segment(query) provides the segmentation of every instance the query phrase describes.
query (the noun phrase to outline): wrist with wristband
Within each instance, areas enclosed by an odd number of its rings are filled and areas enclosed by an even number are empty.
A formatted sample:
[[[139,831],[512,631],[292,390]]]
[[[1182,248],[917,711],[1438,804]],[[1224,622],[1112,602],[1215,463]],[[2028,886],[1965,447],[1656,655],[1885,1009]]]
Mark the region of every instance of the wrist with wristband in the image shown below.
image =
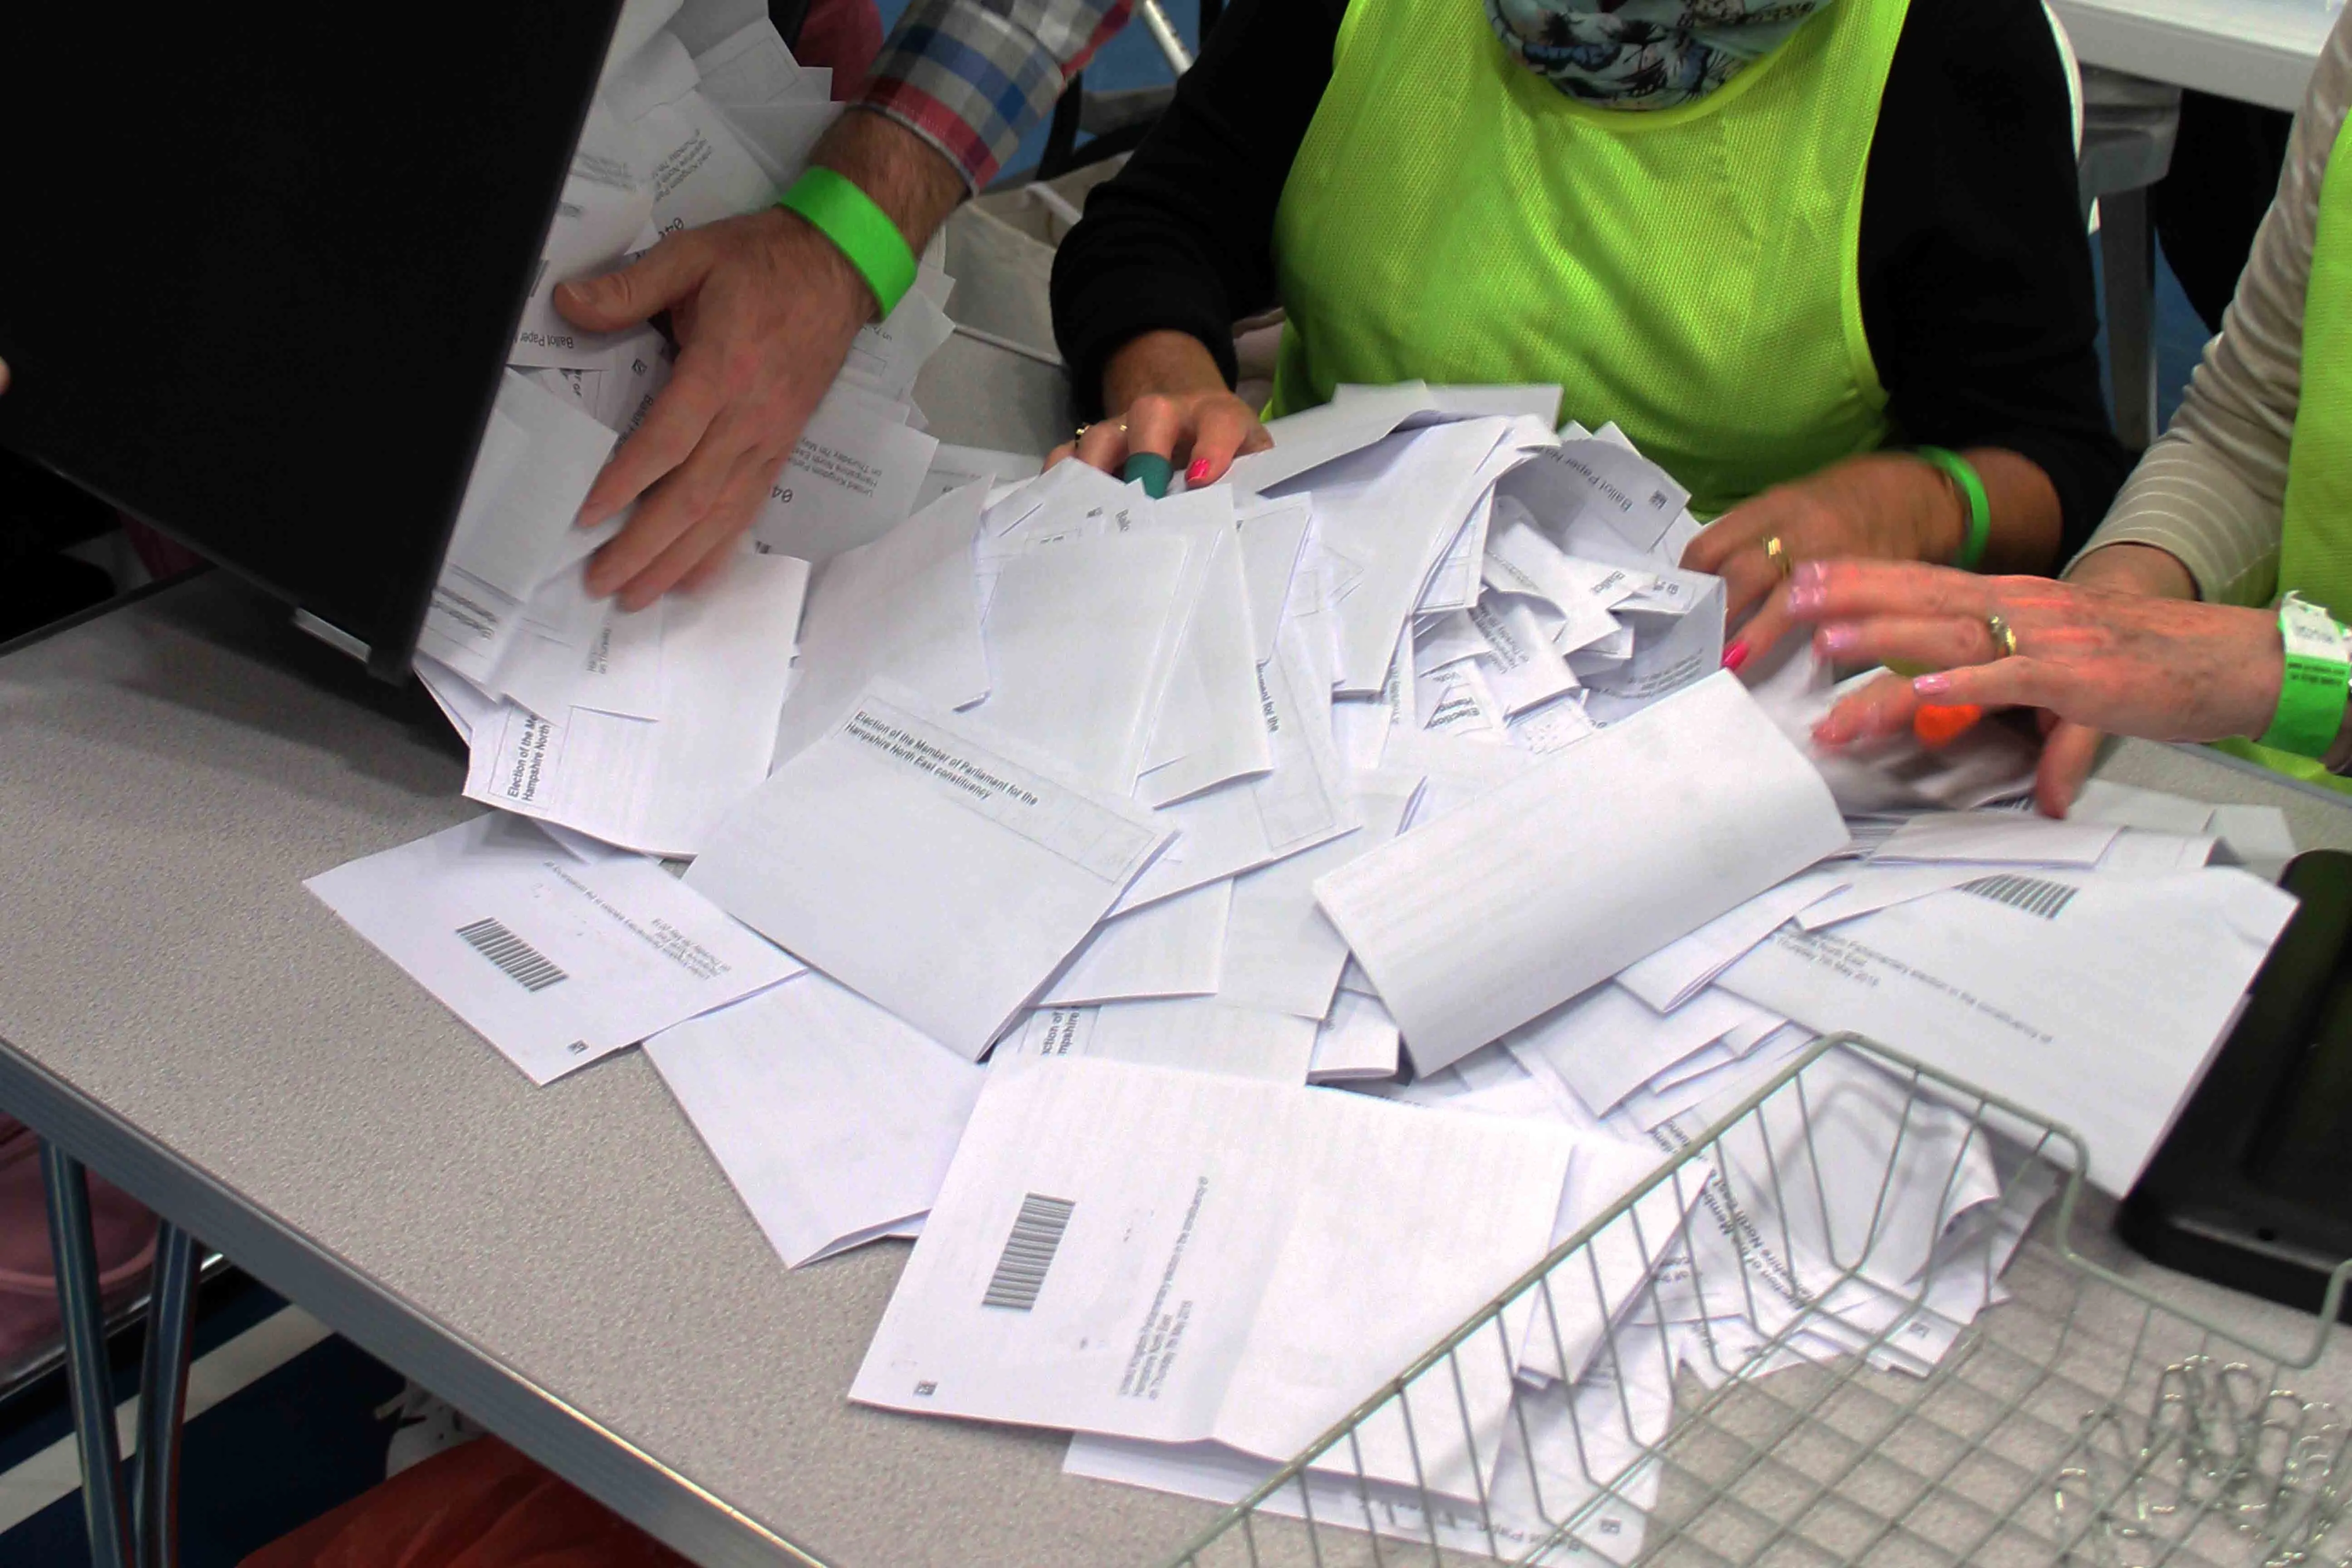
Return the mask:
[[[830,240],[867,284],[877,303],[877,320],[890,315],[917,277],[917,262],[911,247],[892,219],[856,183],[831,168],[814,165],[804,172],[777,204],[799,215]]]
[[[2284,666],[2276,710],[2269,727],[2259,738],[2261,745],[2315,759],[2327,756],[2337,742],[2352,689],[2352,659],[2344,628],[2324,609],[2289,592],[2280,601],[2278,619]]]
[[[1955,451],[1937,447],[1924,446],[1913,448],[1913,454],[1938,470],[1951,487],[1965,513],[1965,530],[1962,542],[1950,564],[1965,571],[1976,571],[1981,563],[1990,542],[1990,521],[1989,495],[1974,466]]]

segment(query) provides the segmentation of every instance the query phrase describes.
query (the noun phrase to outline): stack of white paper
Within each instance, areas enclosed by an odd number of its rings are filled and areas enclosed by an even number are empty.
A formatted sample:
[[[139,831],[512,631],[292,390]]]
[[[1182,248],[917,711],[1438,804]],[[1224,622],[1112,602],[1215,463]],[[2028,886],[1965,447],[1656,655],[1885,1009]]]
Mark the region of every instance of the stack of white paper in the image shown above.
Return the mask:
[[[1157,499],[1090,468],[934,445],[906,392],[945,323],[946,278],[928,268],[898,313],[864,336],[727,576],[629,616],[584,595],[576,498],[667,372],[657,341],[565,342],[541,321],[488,435],[418,667],[471,748],[467,792],[517,815],[330,874],[320,894],[541,1079],[649,1034],[656,1067],[787,1266],[887,1236],[923,1235],[855,1391],[868,1403],[1076,1428],[1072,1469],[1213,1497],[1246,1487],[1717,1119],[1843,1027],[1859,1028],[2085,1131],[2098,1180],[2126,1185],[2186,1096],[2291,905],[2231,860],[2273,868],[2294,847],[2276,815],[2095,785],[2064,824],[2011,809],[2032,763],[2000,723],[1933,754],[1907,742],[1825,758],[1804,731],[1839,689],[1806,655],[1766,672],[1755,694],[1723,672],[1724,584],[1680,570],[1688,497],[1614,430],[1548,429],[1557,389],[1363,388],[1287,421],[1223,483]],[[1764,1120],[1633,1211],[1655,1247],[1595,1243],[1603,1300],[1541,1328],[1518,1310],[1412,1442],[1391,1408],[1296,1504],[1378,1501],[1377,1528],[1462,1545],[1481,1499],[1499,1540],[1533,1540],[1558,1499],[1591,1500],[1626,1555],[1638,1551],[1675,1379],[1852,1354],[1924,1373],[1987,1302],[2041,1193],[2003,1150],[1853,1058],[1815,1062],[1803,1181],[1788,1126]],[[625,223],[720,207],[791,163],[819,86],[765,35],[698,8],[638,32],[593,113],[550,265],[604,265]],[[696,858],[682,884],[609,843]],[[1883,1226],[1853,1274],[1855,1223]]]
[[[764,570],[742,561],[704,590],[630,616],[585,594],[583,562],[626,521],[581,531],[572,521],[618,436],[634,431],[669,377],[673,353],[656,330],[583,333],[554,309],[556,285],[612,270],[678,229],[770,206],[840,110],[830,100],[830,72],[800,68],[763,15],[708,6],[638,6],[616,34],[534,277],[417,649],[417,670],[474,751],[467,794],[628,847],[677,856],[695,853],[711,820],[764,777],[788,681],[807,567],[890,532],[909,515],[937,448],[908,397],[919,370],[953,329],[945,310],[952,281],[926,258],[913,289],[887,319],[862,329],[832,392],[813,416],[752,531],[758,550],[781,558]]]
[[[545,713],[509,698],[478,711],[469,723],[470,761],[465,793],[473,798],[649,853],[686,857],[699,852],[719,816],[761,781],[772,753],[777,713],[783,701],[807,577],[807,564],[793,558],[746,554],[703,588],[669,595],[645,629],[653,634],[626,644],[603,639],[546,685]],[[604,689],[625,683],[625,698]]]

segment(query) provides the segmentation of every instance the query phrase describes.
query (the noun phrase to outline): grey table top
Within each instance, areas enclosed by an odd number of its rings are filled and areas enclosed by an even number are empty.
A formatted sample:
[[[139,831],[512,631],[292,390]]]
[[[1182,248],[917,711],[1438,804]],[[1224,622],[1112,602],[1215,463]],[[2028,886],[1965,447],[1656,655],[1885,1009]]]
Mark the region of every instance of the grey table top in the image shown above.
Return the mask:
[[[843,1396],[906,1253],[888,1243],[792,1273],[779,1262],[640,1055],[629,1052],[539,1089],[310,898],[303,878],[468,817],[457,744],[420,697],[370,686],[354,665],[292,631],[281,608],[221,574],[157,594],[0,658],[0,819],[10,847],[0,879],[13,941],[0,989],[0,1100],[320,1315],[685,1551],[709,1563],[793,1561],[778,1536],[825,1562],[891,1567],[1161,1561],[1214,1517],[1203,1504],[1061,1477],[1059,1436],[887,1415],[849,1405]],[[2283,804],[2302,844],[2352,847],[2352,810],[2205,755],[2126,745],[2107,762],[2107,775],[2202,796]],[[2289,1337],[2295,1317],[2127,1262],[2139,1276]]]

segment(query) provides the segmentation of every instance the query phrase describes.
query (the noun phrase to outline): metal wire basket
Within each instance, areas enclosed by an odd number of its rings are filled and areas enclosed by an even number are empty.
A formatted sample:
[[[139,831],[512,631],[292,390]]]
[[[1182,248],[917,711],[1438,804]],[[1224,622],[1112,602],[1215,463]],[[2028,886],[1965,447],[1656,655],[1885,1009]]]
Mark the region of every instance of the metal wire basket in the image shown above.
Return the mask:
[[[1686,1137],[1662,1129],[1668,1163],[1238,1502],[1172,1562],[1187,1567],[1468,1563],[1821,1565],[2344,1563],[2352,1561],[2352,1456],[2337,1413],[2284,1392],[2282,1374],[2315,1363],[2338,1310],[2351,1260],[2332,1276],[2311,1343],[2298,1353],[2267,1352],[2168,1306],[2074,1251],[2071,1228],[2086,1158],[2075,1134],[1875,1044],[1841,1036],[1820,1043],[1725,1115]],[[2061,1205],[2050,1242],[2025,1239],[2026,1226],[2053,1193]]]

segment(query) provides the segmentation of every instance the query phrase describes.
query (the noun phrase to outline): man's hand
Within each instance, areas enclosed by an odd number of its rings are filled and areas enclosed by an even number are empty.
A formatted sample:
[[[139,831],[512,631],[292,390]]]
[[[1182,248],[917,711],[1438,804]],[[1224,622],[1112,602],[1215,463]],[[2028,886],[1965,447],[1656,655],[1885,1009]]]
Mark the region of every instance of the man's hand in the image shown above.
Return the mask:
[[[638,429],[621,446],[590,490],[580,514],[581,526],[593,526],[636,500],[638,509],[622,532],[599,550],[586,577],[590,592],[600,596],[616,592],[625,609],[639,609],[676,584],[700,581],[725,561],[727,549],[752,521],[807,419],[828,387],[875,302],[866,286],[832,242],[796,215],[776,208],[669,236],[634,266],[604,277],[558,287],[554,303],[575,325],[604,332],[631,326],[667,309],[680,348],[674,373]]]
[[[772,208],[670,236],[629,268],[558,287],[553,301],[574,324],[601,332],[627,328],[667,310],[680,351],[671,380],[589,491],[578,521],[592,527],[635,502],[636,510],[622,531],[600,549],[588,570],[589,591],[639,609],[674,586],[697,584],[724,565],[738,537],[751,525],[813,410],[829,388],[859,328],[874,316],[877,303],[866,283],[829,239],[795,214]],[[844,114],[817,146],[812,161],[843,173],[866,192],[918,251],[965,193],[961,173],[928,143],[877,113]]]

